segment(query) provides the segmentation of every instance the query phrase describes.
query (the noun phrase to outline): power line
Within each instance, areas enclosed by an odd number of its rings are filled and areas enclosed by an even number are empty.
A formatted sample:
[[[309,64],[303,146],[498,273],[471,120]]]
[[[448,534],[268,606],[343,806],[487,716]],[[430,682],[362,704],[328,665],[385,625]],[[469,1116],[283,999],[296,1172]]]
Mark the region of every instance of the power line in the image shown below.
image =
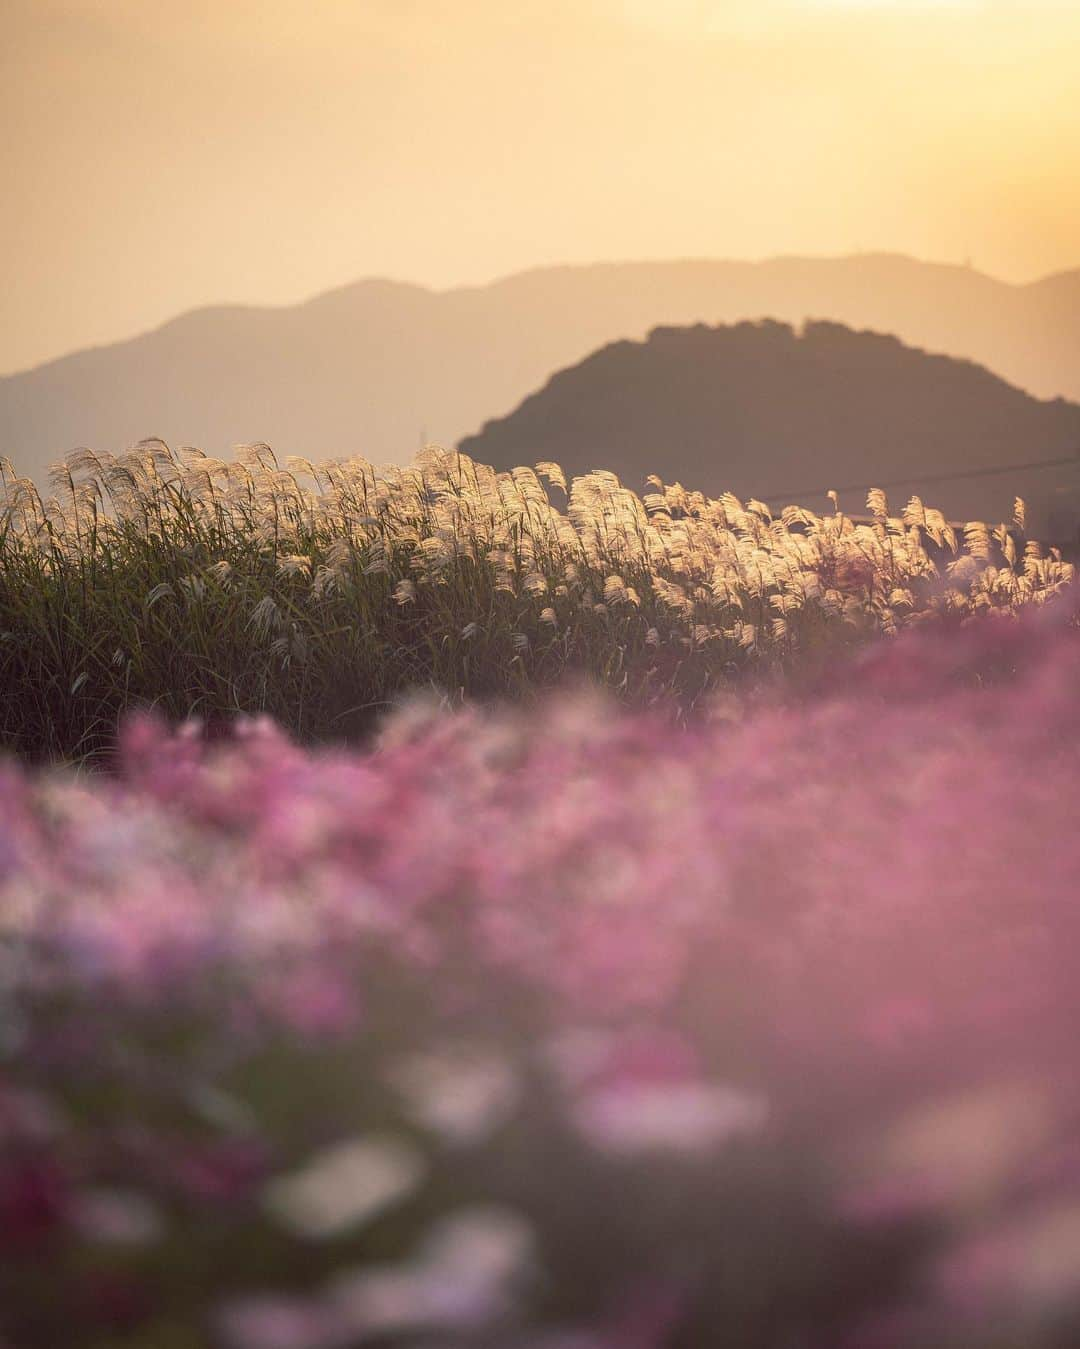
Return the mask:
[[[767,499],[774,500],[783,497],[789,500],[797,500],[819,494],[825,495],[829,489],[837,492],[868,491],[875,487],[883,490],[912,485],[932,484],[949,481],[979,478],[1013,472],[1070,465],[1080,468],[1080,448],[1071,455],[1051,459],[1013,464],[997,467],[976,469],[933,475],[921,475],[888,481],[877,481],[861,484],[850,484],[830,489],[818,487],[794,491],[788,490],[766,493]]]

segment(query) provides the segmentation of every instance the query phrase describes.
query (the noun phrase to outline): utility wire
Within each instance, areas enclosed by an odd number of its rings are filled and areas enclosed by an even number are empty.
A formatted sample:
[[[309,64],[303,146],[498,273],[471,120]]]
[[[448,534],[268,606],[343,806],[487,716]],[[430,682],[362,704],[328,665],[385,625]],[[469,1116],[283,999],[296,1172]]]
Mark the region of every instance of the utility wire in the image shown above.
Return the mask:
[[[772,502],[782,497],[789,501],[796,501],[819,494],[825,495],[829,489],[837,492],[868,491],[873,488],[884,490],[897,487],[937,483],[958,480],[979,478],[1013,472],[1070,465],[1080,468],[1080,448],[1071,455],[1039,461],[1030,461],[998,467],[976,469],[933,475],[917,475],[885,482],[877,481],[861,484],[850,484],[830,489],[819,487],[797,491],[778,491],[765,494],[766,498]]]

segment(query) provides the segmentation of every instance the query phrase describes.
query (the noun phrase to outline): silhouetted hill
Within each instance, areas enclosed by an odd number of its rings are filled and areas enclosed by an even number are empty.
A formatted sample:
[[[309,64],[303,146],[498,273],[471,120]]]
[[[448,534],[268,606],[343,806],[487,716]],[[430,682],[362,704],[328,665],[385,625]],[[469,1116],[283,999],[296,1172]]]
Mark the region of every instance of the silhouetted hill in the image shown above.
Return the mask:
[[[78,353],[0,381],[0,449],[37,477],[47,464],[80,444],[113,451],[151,434],[220,454],[239,441],[268,440],[279,452],[327,455],[361,452],[378,461],[407,461],[422,437],[451,445],[487,417],[507,412],[550,374],[616,338],[640,338],[655,325],[770,317],[793,321],[826,318],[897,333],[906,341],[977,360],[1037,394],[1080,396],[1080,271],[1026,286],[1007,285],[969,269],[920,263],[901,257],[868,255],[834,260],[780,259],[759,264],[699,261],[543,268],[487,285],[443,291],[382,281],[364,281],[289,309],[222,307],[194,311],[131,341]]]
[[[886,486],[897,509],[914,493],[958,519],[1008,519],[1015,493],[1026,496],[1038,526],[1045,531],[1051,497],[1070,510],[1061,493],[1080,488],[1080,466],[996,469],[1080,454],[1080,406],[1060,400],[1042,403],[975,364],[912,349],[897,339],[821,321],[800,331],[772,321],[724,327],[657,328],[644,342],[617,341],[558,374],[507,418],[489,422],[459,447],[476,459],[500,468],[554,459],[571,475],[607,467],[637,490],[650,472],[713,495],[727,490],[769,501],[827,507],[821,496],[828,488],[842,489],[847,510],[860,511],[868,484]]]

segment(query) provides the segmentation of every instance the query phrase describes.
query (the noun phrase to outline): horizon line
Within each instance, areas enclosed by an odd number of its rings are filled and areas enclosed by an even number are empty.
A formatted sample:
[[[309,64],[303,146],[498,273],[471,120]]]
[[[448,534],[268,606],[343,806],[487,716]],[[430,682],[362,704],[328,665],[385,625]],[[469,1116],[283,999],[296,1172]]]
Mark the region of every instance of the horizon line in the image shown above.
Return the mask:
[[[780,253],[753,258],[724,256],[645,257],[540,263],[497,274],[487,280],[438,286],[389,275],[367,274],[294,300],[281,302],[214,301],[195,305],[149,326],[121,336],[68,349],[27,366],[0,372],[0,381],[30,374],[70,358],[141,340],[193,316],[219,310],[273,313],[301,309],[363,286],[380,285],[418,291],[435,297],[492,290],[519,279],[557,272],[649,267],[727,266],[749,268],[788,264],[839,264],[857,262],[902,262],[922,268],[973,274],[996,285],[1016,290],[1033,288],[1080,273],[1080,265],[1039,275],[1027,281],[1012,281],[993,274],[967,261],[960,263],[921,258],[913,254],[887,249],[866,249],[834,254]]]

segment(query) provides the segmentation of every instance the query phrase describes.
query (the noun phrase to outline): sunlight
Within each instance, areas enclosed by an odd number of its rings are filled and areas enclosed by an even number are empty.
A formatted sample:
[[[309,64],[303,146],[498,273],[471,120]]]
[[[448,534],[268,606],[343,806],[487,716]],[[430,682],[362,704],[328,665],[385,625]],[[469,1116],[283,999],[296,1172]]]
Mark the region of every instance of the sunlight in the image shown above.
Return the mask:
[[[785,29],[808,19],[835,20],[844,16],[910,18],[972,14],[986,9],[988,0],[758,0],[754,3],[721,3],[716,0],[619,0],[619,8],[624,17],[650,28],[684,33],[691,28],[707,34],[772,32],[778,28]]]
[[[893,13],[929,14],[967,11],[972,12],[984,7],[983,0],[803,0],[804,5],[813,9],[821,10]]]
[[[907,14],[912,16],[972,12],[985,8],[985,0],[798,0],[787,7],[789,14],[796,10],[824,12],[874,13],[896,15]]]
[[[920,10],[925,11],[967,9],[979,8],[980,0],[804,0],[805,4],[815,8],[823,8],[869,10]]]

